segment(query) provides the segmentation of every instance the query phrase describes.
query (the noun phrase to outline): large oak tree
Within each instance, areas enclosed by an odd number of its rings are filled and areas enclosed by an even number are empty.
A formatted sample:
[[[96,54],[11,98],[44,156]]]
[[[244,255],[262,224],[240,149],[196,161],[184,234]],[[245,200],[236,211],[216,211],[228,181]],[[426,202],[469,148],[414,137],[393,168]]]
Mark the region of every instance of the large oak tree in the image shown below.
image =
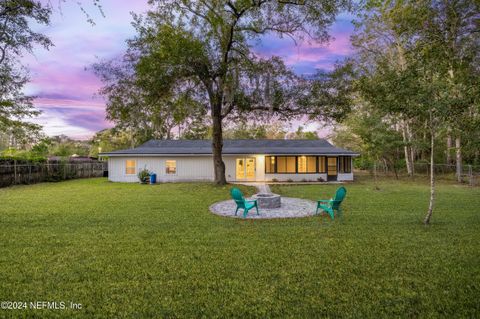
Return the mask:
[[[347,5],[345,1],[322,0],[247,0],[179,0],[151,0],[156,9],[143,16],[136,16],[134,24],[139,35],[129,43],[131,47],[141,56],[136,65],[136,81],[145,91],[159,99],[181,95],[187,95],[203,104],[211,116],[212,130],[212,146],[216,184],[226,184],[224,163],[222,159],[223,136],[222,131],[224,121],[231,117],[241,114],[255,117],[270,114],[280,117],[307,116],[318,118],[338,116],[338,109],[333,105],[342,102],[338,100],[336,90],[326,82],[333,79],[322,78],[323,84],[319,85],[298,76],[285,66],[279,57],[263,58],[253,51],[256,41],[261,41],[264,35],[274,34],[281,37],[289,37],[295,40],[307,38],[311,41],[324,41],[328,39],[327,27],[333,22],[337,13]]]

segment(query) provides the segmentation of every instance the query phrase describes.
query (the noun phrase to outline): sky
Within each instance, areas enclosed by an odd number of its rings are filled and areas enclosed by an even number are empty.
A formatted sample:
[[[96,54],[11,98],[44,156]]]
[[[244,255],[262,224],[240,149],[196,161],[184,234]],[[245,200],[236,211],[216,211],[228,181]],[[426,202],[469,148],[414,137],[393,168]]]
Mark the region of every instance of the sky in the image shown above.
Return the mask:
[[[55,11],[50,26],[34,26],[35,30],[47,35],[55,45],[48,50],[37,47],[32,54],[26,54],[21,61],[29,68],[31,82],[25,87],[25,92],[36,97],[33,105],[43,113],[33,121],[44,126],[44,133],[50,136],[63,134],[76,139],[89,139],[95,132],[115,125],[105,119],[105,101],[97,93],[102,84],[89,69],[92,64],[105,59],[112,59],[121,55],[126,49],[125,41],[135,35],[131,22],[131,12],[142,13],[149,9],[148,0],[119,1],[115,0],[101,0],[105,17],[94,7],[89,5],[89,1],[84,1],[86,10],[95,21],[94,27],[89,23],[75,1],[68,1]],[[296,43],[287,38],[281,39],[271,36],[264,37],[254,48],[255,52],[262,56],[276,55],[282,57],[288,66],[299,74],[313,74],[318,69],[328,70],[333,68],[334,63],[348,56],[352,50],[349,39],[353,29],[349,14],[340,14],[329,30],[333,38],[328,44]],[[328,129],[322,128],[320,123],[311,123],[306,126],[307,130],[317,130],[320,136],[328,134]],[[302,124],[298,122],[293,124],[293,129]]]

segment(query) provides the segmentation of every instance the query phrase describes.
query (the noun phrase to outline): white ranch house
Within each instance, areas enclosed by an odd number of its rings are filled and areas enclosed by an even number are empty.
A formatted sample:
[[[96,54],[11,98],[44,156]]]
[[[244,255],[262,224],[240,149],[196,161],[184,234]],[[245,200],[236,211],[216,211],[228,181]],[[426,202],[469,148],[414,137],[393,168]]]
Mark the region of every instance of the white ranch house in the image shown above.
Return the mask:
[[[319,140],[224,140],[223,158],[226,168],[226,179],[230,182],[306,181],[353,181],[352,158],[358,153],[335,147],[325,140]],[[115,182],[138,182],[137,173],[145,168],[152,172],[157,174],[157,182],[198,181],[214,181],[214,173],[211,140],[151,140],[136,148],[115,151],[99,154],[108,157],[109,180]]]

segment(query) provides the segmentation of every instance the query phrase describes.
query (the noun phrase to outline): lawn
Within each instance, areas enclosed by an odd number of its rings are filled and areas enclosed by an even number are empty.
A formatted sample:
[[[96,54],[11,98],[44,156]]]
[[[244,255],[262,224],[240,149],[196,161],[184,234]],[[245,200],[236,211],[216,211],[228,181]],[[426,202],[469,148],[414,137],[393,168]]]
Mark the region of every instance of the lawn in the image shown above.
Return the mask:
[[[229,187],[215,187],[208,184],[178,184],[148,185],[111,183],[103,179],[90,179],[0,189],[0,301],[62,301],[82,304],[81,310],[0,310],[0,317],[85,317],[90,318],[197,317],[288,317],[295,318],[318,317],[364,318],[395,317],[480,317],[480,189],[443,183],[438,186],[438,200],[430,227],[420,224],[428,206],[428,186],[426,182],[380,182],[380,190],[375,190],[371,182],[364,181],[348,184],[343,218],[335,221],[319,217],[282,220],[243,220],[218,217],[208,212],[208,206],[217,201],[227,199]],[[335,185],[274,186],[274,191],[287,196],[313,199],[330,197],[336,189]],[[243,191],[252,193],[253,189],[244,187]]]

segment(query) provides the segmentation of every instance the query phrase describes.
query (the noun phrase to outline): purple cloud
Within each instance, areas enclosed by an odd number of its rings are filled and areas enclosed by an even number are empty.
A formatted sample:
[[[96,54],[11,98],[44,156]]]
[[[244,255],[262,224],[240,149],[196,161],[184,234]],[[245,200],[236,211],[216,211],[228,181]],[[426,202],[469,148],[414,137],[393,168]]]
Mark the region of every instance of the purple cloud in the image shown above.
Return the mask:
[[[332,38],[328,43],[320,43],[310,42],[306,40],[295,43],[292,39],[286,38],[281,39],[269,36],[264,38],[255,48],[256,53],[264,57],[269,57],[275,55],[281,57],[287,65],[291,67],[299,74],[308,74],[315,73],[316,69],[331,70],[336,62],[339,61],[350,55],[353,50],[350,43],[350,37],[353,31],[353,26],[350,21],[350,16],[344,14],[339,17],[329,30]]]
[[[89,138],[97,131],[114,125],[105,120],[105,102],[96,95],[102,84],[92,72],[85,69],[100,59],[107,59],[120,55],[126,48],[125,40],[134,36],[134,30],[130,23],[131,19],[130,12],[142,13],[148,9],[148,0],[124,1],[102,0],[102,5],[107,18],[101,17],[96,8],[87,4],[86,10],[92,15],[96,23],[93,27],[87,23],[86,19],[74,2],[67,2],[62,5],[62,12],[54,14],[51,26],[38,26],[37,31],[47,34],[56,45],[48,51],[41,48],[36,48],[34,56],[24,56],[23,61],[30,69],[31,81],[26,88],[25,93],[36,96],[35,105],[44,113],[34,121],[44,126],[44,130],[48,135],[66,134],[75,138]],[[331,69],[335,61],[342,59],[351,52],[349,37],[353,28],[347,15],[341,15],[331,29],[331,33],[334,38],[329,44],[319,44],[303,42],[295,46],[291,40],[265,36],[255,47],[256,52],[263,56],[279,55],[299,74],[312,74],[317,69]]]

